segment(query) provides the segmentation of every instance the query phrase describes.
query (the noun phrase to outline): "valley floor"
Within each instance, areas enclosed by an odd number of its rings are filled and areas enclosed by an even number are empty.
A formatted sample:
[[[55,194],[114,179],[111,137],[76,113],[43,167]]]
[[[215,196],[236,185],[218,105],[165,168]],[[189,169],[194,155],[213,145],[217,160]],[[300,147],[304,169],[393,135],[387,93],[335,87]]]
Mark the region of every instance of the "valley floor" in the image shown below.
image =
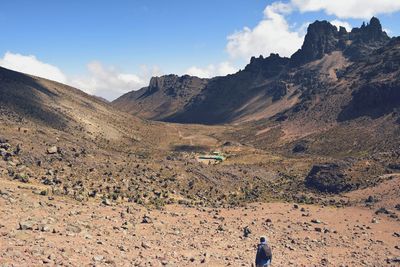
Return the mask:
[[[110,206],[102,204],[97,200],[81,203],[68,197],[41,195],[42,190],[47,189],[42,185],[24,184],[0,178],[0,266],[147,266],[251,266],[255,255],[255,246],[260,235],[267,235],[273,250],[273,266],[398,266],[400,258],[400,219],[392,218],[400,213],[390,204],[390,208],[395,216],[391,217],[387,214],[375,214],[376,210],[387,203],[383,201],[368,208],[360,204],[352,207],[340,208],[309,205],[296,205],[292,203],[254,203],[242,208],[220,209],[187,207],[176,205],[168,205],[162,210],[149,210],[134,204],[126,203]],[[392,186],[399,183],[400,176],[377,187],[376,191],[378,195],[388,190],[399,200],[399,190]],[[367,197],[356,192],[346,196],[350,198]],[[252,232],[244,238],[245,226]]]

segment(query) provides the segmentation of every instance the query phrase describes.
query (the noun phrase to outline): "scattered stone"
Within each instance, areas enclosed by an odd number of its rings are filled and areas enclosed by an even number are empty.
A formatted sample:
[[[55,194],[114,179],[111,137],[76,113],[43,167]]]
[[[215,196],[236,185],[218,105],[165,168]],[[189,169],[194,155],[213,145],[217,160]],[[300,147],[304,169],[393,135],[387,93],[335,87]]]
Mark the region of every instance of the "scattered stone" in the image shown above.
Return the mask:
[[[390,263],[388,264],[393,263],[400,263],[400,257],[392,257],[394,258],[389,258],[387,259],[387,263]]]
[[[41,224],[40,226],[39,224],[38,230],[42,231],[43,232],[51,232],[51,228],[50,226],[45,224]]]
[[[70,225],[72,224],[68,225],[66,228],[66,231],[71,232],[77,234],[81,232],[82,231],[80,227],[75,225]]]
[[[16,173],[14,179],[15,179],[23,183],[29,183],[29,178],[27,174],[23,173]]]
[[[134,226],[131,222],[127,221],[123,223],[121,227],[122,228],[126,230],[129,230],[133,228]]]
[[[396,219],[398,218],[398,216],[394,211],[386,209],[387,208],[382,207],[378,209],[375,213],[377,215],[382,214],[389,215],[389,217]]]
[[[93,258],[94,261],[99,262],[103,261],[104,260],[104,256],[100,255],[95,255]]]
[[[317,224],[321,224],[322,222],[318,219],[312,219],[311,222]]]
[[[308,150],[307,144],[303,143],[298,143],[300,144],[297,144],[293,147],[292,152],[295,153],[303,153],[307,151],[307,148]]]
[[[390,214],[390,213],[386,208],[382,207],[380,208],[374,213],[378,215],[379,214]]]
[[[149,245],[143,241],[141,244],[141,247],[145,249],[150,249],[151,248],[150,245]]]
[[[244,227],[243,231],[243,235],[244,237],[248,237],[251,233],[251,231],[249,227],[247,226],[245,227]]]
[[[144,215],[142,219],[142,223],[145,224],[153,223],[153,221],[148,215]]]
[[[25,220],[27,221],[23,221],[19,222],[19,228],[17,229],[22,230],[33,230],[34,224],[34,222],[30,220]]]
[[[47,149],[47,154],[54,154],[58,153],[58,147],[57,146],[53,146],[48,148]]]
[[[376,202],[375,198],[373,196],[369,196],[365,201],[367,203],[372,203]]]
[[[103,198],[102,204],[106,205],[107,206],[111,206],[112,204],[111,200],[107,198],[105,198],[104,200]]]

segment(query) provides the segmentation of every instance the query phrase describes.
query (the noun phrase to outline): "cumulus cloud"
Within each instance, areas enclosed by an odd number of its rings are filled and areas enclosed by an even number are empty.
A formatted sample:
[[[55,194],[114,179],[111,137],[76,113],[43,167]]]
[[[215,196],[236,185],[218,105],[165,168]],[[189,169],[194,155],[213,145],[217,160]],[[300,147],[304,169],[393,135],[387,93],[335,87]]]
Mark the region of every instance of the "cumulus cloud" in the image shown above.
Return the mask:
[[[87,66],[88,73],[84,76],[74,77],[69,80],[69,84],[85,91],[90,94],[101,96],[109,100],[112,100],[120,96],[125,93],[133,90],[137,90],[145,86],[147,86],[151,76],[157,76],[162,74],[159,68],[155,67],[150,69],[143,65],[139,74],[125,73],[112,66],[104,66],[100,61],[92,61]]]
[[[389,29],[385,28],[382,30],[384,31],[390,36],[392,36],[393,32]]]
[[[217,76],[221,76],[234,73],[237,71],[237,68],[233,66],[230,62],[226,61],[221,63],[217,65],[211,64],[207,66],[202,68],[202,67],[193,66],[186,70],[185,74],[196,76],[202,78],[209,78]]]
[[[328,0],[291,0],[291,4],[302,12],[323,11],[329,15],[333,15],[339,18],[347,18],[366,19],[370,18],[375,15],[384,14],[388,14],[396,12],[400,10],[400,1],[396,0],[336,0],[332,1]]]
[[[368,19],[375,15],[392,13],[400,11],[400,0],[336,0],[332,1],[326,0],[289,0],[286,2],[276,1],[267,6],[264,11],[264,18],[253,28],[245,27],[241,30],[232,34],[227,37],[228,41],[225,49],[232,58],[240,58],[248,60],[252,56],[262,55],[267,56],[271,53],[278,53],[282,56],[290,56],[302,45],[306,27],[302,26],[295,28],[288,23],[286,16],[294,12],[303,12],[301,13],[321,11],[338,18],[330,22],[337,27],[344,26],[349,32],[353,28],[349,23],[343,20],[348,18],[361,19]]]
[[[351,31],[353,27],[347,22],[345,21],[338,20],[334,20],[330,22],[331,24],[335,26],[339,29],[339,27],[343,27],[349,32]]]
[[[7,52],[0,60],[0,66],[13,70],[67,84],[85,91],[86,93],[103,97],[109,100],[112,100],[129,91],[139,89],[147,85],[151,77],[163,74],[158,67],[149,68],[146,66],[142,66],[138,74],[123,72],[112,66],[104,66],[101,62],[97,61],[90,62],[87,66],[87,72],[85,75],[73,76],[68,76],[57,67],[39,60],[33,55],[23,55],[16,53]]]
[[[0,66],[13,70],[36,76],[45,78],[59,82],[64,83],[67,81],[67,78],[63,72],[57,67],[47,63],[45,63],[39,60],[33,55],[28,55],[28,56],[10,52],[6,52],[2,59],[0,57]]]
[[[248,60],[252,56],[262,55],[267,56],[271,53],[278,53],[282,56],[290,56],[301,47],[303,41],[303,37],[300,30],[293,30],[288,23],[285,16],[293,11],[292,5],[290,4],[279,2],[275,2],[266,7],[264,11],[264,18],[252,29],[246,27],[242,30],[228,36],[228,42],[226,48],[229,55],[233,58],[243,58]]]

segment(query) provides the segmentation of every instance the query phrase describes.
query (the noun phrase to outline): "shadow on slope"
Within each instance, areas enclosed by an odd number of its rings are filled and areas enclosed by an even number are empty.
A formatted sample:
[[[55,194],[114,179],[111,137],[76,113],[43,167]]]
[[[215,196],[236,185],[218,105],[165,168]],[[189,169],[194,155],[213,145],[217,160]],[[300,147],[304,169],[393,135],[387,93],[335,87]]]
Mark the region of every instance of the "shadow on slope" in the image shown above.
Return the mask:
[[[379,84],[368,84],[362,87],[356,91],[352,94],[353,97],[349,104],[345,107],[339,115],[338,120],[339,122],[350,120],[364,116],[367,116],[373,119],[375,119],[392,112],[396,109],[400,107],[400,82],[393,82],[395,83]]]
[[[41,96],[48,97],[51,101],[58,97],[56,93],[40,85],[36,79],[28,75],[6,69],[0,67],[0,106],[15,112],[22,116],[26,116],[45,124],[53,128],[60,129],[64,129],[67,125],[67,121],[64,117],[47,107]]]

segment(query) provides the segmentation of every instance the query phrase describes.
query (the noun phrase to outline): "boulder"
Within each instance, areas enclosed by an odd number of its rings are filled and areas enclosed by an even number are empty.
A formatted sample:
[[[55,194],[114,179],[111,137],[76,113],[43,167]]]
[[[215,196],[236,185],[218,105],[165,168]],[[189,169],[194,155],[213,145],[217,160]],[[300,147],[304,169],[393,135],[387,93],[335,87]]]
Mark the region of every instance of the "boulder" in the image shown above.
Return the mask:
[[[328,164],[314,165],[305,180],[305,184],[308,188],[317,189],[318,191],[332,193],[338,193],[342,192],[349,191],[357,187],[351,183],[351,178],[347,175],[345,173],[343,169],[346,167],[344,164],[330,163],[326,163]]]
[[[47,149],[47,154],[54,154],[58,153],[58,147],[56,146],[52,146],[48,148]]]
[[[142,219],[142,223],[147,224],[154,222],[153,221],[148,215],[144,215]]]
[[[307,145],[308,144],[303,143],[299,143],[295,145],[292,150],[293,153],[302,153],[306,152],[308,148]]]
[[[245,227],[244,227],[243,231],[243,235],[244,237],[248,237],[251,233],[251,231],[249,227],[247,226]]]
[[[31,220],[25,220],[27,221],[23,221],[19,222],[19,228],[17,229],[22,230],[33,230],[35,224],[36,223]]]

